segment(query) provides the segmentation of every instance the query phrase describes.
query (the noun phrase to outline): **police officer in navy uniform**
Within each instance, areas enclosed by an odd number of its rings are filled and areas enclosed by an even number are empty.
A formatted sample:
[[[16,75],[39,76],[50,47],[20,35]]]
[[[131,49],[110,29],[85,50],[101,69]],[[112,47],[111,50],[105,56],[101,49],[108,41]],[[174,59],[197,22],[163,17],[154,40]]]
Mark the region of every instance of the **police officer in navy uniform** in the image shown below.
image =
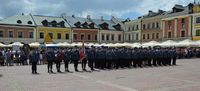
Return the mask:
[[[48,62],[47,66],[48,70],[48,73],[53,73],[52,69],[54,60],[55,60],[55,54],[53,50],[54,49],[48,49],[46,55],[47,62]]]
[[[71,49],[66,49],[64,55],[64,62],[65,72],[69,72],[68,65],[69,67],[69,63],[71,59]]]
[[[74,46],[76,47],[72,49],[71,58],[71,60],[74,64],[74,68],[76,72],[80,71],[78,69],[78,63],[80,59],[79,51],[77,46]]]
[[[87,55],[88,65],[91,69],[93,72],[94,68],[94,64],[96,55],[95,48],[92,46],[91,48],[87,50]]]
[[[175,65],[176,65],[176,61],[177,55],[176,48],[172,49],[172,53],[173,55],[172,58],[173,56],[172,64]]]
[[[31,50],[30,54],[29,55],[29,59],[32,64],[32,74],[38,74],[37,71],[37,63],[38,63],[36,51],[35,50]]]
[[[56,54],[55,52],[55,58],[56,56],[55,60],[56,58],[56,64],[57,72],[61,72],[60,69],[62,60],[64,59],[64,53],[60,50],[58,50]]]

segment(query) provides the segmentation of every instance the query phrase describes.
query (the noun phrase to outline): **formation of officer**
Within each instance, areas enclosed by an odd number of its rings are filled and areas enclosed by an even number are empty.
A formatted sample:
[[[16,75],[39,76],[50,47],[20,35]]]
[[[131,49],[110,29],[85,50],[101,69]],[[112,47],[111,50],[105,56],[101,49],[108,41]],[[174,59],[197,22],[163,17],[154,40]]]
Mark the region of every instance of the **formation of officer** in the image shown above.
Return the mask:
[[[82,69],[84,71],[86,71],[86,66],[87,64],[91,71],[95,69],[110,69],[127,68],[136,67],[155,66],[161,66],[176,65],[176,63],[177,53],[175,48],[127,48],[123,47],[119,48],[99,47],[95,47],[93,46],[91,47],[86,47],[85,51],[85,55],[87,55],[82,59],[80,59],[80,48],[76,47],[72,48],[59,49],[47,48],[46,53],[46,59],[48,63],[47,65],[48,71],[48,73],[53,73],[53,63],[57,64],[56,65],[57,72],[61,72],[61,65],[62,61],[64,64],[64,68],[66,72],[70,72],[69,69],[69,64],[72,63],[74,64],[74,70],[78,72],[78,64],[81,63]]]

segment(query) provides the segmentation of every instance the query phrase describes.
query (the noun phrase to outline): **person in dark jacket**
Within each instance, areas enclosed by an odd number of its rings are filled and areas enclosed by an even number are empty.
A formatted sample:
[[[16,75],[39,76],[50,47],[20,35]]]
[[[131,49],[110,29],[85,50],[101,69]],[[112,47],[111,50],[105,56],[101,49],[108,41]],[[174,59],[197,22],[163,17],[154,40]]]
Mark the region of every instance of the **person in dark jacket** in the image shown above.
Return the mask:
[[[46,58],[48,63],[47,67],[48,69],[48,73],[53,73],[52,69],[53,63],[55,59],[55,54],[53,50],[52,49],[48,49],[46,54]]]
[[[37,55],[35,51],[36,50],[32,50],[29,55],[29,59],[32,64],[32,74],[38,74],[37,71],[37,66],[38,60],[37,59]]]
[[[76,72],[80,71],[78,69],[78,64],[80,57],[78,48],[77,47],[73,49],[71,55],[71,59],[74,64],[74,68]]]
[[[65,72],[69,72],[68,65],[69,67],[69,63],[71,59],[71,49],[66,49],[64,55],[64,62]]]

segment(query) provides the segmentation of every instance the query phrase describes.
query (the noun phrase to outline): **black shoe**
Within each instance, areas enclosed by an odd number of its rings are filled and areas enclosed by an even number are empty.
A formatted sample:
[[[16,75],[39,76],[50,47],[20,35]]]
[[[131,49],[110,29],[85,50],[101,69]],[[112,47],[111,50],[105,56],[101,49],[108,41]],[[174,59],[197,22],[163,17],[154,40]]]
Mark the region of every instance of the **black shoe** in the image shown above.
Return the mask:
[[[79,70],[77,69],[74,70],[77,72],[79,72]]]
[[[53,73],[53,71],[50,71],[50,73]]]

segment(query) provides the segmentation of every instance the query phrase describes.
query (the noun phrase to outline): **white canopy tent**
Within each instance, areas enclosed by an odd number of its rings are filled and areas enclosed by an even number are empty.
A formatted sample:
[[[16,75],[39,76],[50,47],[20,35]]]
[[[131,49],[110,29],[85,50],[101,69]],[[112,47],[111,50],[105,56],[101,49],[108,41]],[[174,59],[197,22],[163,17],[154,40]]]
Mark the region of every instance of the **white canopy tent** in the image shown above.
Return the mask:
[[[162,47],[173,47],[177,45],[177,42],[176,42],[172,40],[169,40],[165,41],[160,44],[158,44]]]
[[[39,47],[40,45],[40,43],[38,42],[32,42],[34,43],[30,43],[29,46],[32,47]]]
[[[195,47],[199,46],[198,43],[189,39],[188,39],[181,41],[176,44],[176,47]]]
[[[0,47],[4,47],[7,46],[2,43],[0,43]]]
[[[143,47],[149,47],[160,46],[160,43],[156,41],[152,41],[142,44]]]

